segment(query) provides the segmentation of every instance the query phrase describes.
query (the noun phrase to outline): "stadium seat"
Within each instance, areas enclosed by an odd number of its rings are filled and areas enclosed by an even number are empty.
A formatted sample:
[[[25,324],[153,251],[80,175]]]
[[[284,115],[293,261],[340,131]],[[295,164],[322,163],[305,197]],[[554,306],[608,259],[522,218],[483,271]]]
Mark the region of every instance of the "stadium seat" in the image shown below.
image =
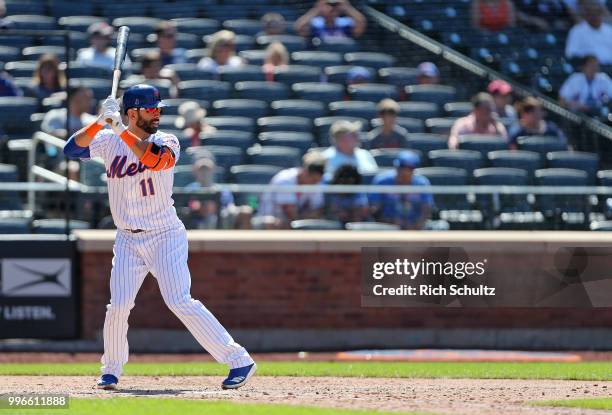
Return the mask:
[[[176,41],[176,48],[190,49],[197,48],[201,46],[201,42],[198,36],[193,34],[185,33],[176,33],[175,37]]]
[[[360,101],[371,101],[378,102],[385,98],[398,99],[398,94],[397,89],[394,85],[370,83],[362,83],[362,84],[349,85],[347,89],[351,100]]]
[[[453,117],[457,118],[466,116],[472,112],[473,106],[471,102],[449,102],[443,105],[444,112],[447,117]]]
[[[518,137],[518,143],[519,149],[523,150],[532,151],[539,153],[542,160],[545,160],[546,153],[550,152],[567,150],[567,145],[559,140],[557,137],[543,136],[530,136],[526,137]]]
[[[604,195],[598,195],[600,205],[600,209],[604,214],[606,218],[612,218],[612,194],[608,194]],[[612,187],[612,170],[602,170],[597,173],[598,182],[599,186]]]
[[[268,106],[266,102],[252,99],[228,99],[224,100],[218,100],[213,102],[212,107],[212,113],[217,116],[236,116],[252,118],[258,118],[266,116],[268,111]]]
[[[242,7],[230,4],[219,4],[216,2],[201,2],[203,10],[204,15],[210,18],[215,19],[221,21],[232,19],[244,19],[248,17],[249,13],[248,7],[244,7],[244,3]]]
[[[262,164],[282,167],[285,168],[296,167],[300,165],[301,153],[299,149],[290,147],[280,146],[264,146],[256,145],[246,150],[251,164]]]
[[[162,99],[170,98],[170,92],[173,86],[171,81],[168,79],[160,79],[148,80],[142,76],[136,75],[135,77],[134,75],[120,82],[120,88],[124,90],[132,86],[139,84],[145,83],[152,86],[156,87],[158,90]],[[94,88],[94,94],[96,97],[96,99],[104,99],[105,97],[99,98]]]
[[[380,69],[385,67],[389,67],[393,66],[396,60],[393,56],[384,53],[368,52],[352,52],[344,55],[345,61],[350,65],[363,66],[373,68],[378,71]]]
[[[221,130],[211,133],[204,133],[200,134],[201,146],[219,146],[236,147],[244,151],[254,143],[254,137],[251,133],[237,130]]]
[[[205,99],[212,101],[224,99],[228,99],[231,91],[231,83],[213,80],[193,80],[191,81],[183,81],[178,83],[178,93],[181,98],[200,99]]]
[[[589,212],[589,195],[577,195],[556,193],[550,194],[536,195],[536,202],[539,208],[555,229],[565,228],[568,229],[586,229],[588,224]],[[586,186],[588,183],[588,174],[580,170],[561,168],[550,168],[546,169],[540,169],[535,171],[536,184],[540,186]]]
[[[181,81],[200,80],[210,80],[215,79],[216,75],[213,71],[206,71],[199,68],[196,63],[181,63],[179,64],[173,64],[165,65],[164,68],[174,71]]]
[[[419,73],[418,68],[406,67],[386,67],[379,69],[378,74],[380,81],[388,84],[395,85],[398,89],[403,91],[403,88],[407,85],[412,85],[416,84]]]
[[[581,170],[587,172],[588,181],[588,185],[595,185],[597,177],[596,177],[599,165],[599,155],[595,153],[591,153],[574,151],[556,151],[547,153],[547,163],[549,168],[565,168]]]
[[[319,146],[329,146],[330,144],[329,130],[330,130],[332,124],[336,121],[343,120],[353,122],[359,122],[361,125],[361,130],[365,131],[369,129],[369,124],[367,119],[358,117],[342,116],[330,116],[328,117],[319,117],[314,120],[315,132],[318,142]]]
[[[355,66],[349,65],[340,65],[336,66],[329,66],[324,69],[324,73],[326,77],[328,82],[332,83],[345,85],[347,82],[347,75],[351,69],[355,68]],[[369,71],[371,75],[371,79],[375,79],[376,73],[374,69],[370,68],[364,68]]]
[[[100,67],[93,66],[74,61],[75,62],[70,62],[68,73],[70,78],[97,78],[112,79],[112,69],[108,68]]]
[[[344,94],[344,89],[343,85],[339,84],[316,82],[305,82],[303,83],[296,83],[292,85],[292,89],[296,97],[303,100],[314,100],[329,104],[330,102],[343,100]]]
[[[337,101],[329,104],[329,108],[331,116],[352,117],[363,118],[369,120],[377,116],[377,103],[366,101]]]
[[[299,36],[293,35],[261,35],[256,38],[256,42],[261,49],[265,49],[269,44],[275,42],[279,42],[283,44],[287,49],[289,53],[305,49],[306,46],[303,38]]]
[[[408,135],[408,148],[420,151],[423,155],[422,160],[421,159],[423,165],[429,165],[429,152],[433,150],[443,150],[448,149],[448,140],[446,136],[437,134],[423,133],[414,133]]]
[[[256,50],[243,50],[238,53],[240,57],[247,61],[248,64],[253,65],[262,65],[265,60],[266,51],[264,50],[254,49]]]
[[[104,100],[109,94],[110,88],[111,90],[112,80],[109,78],[105,79],[97,78],[74,78],[69,81],[70,86],[84,86],[91,89],[93,91],[94,99],[99,100]]]
[[[273,116],[269,117],[264,117],[257,120],[257,124],[259,128],[260,132],[281,131],[294,131],[311,132],[313,127],[313,122],[311,119],[303,117],[281,116]]]
[[[40,219],[32,222],[33,233],[38,234],[64,234],[66,230],[66,219]],[[79,220],[69,220],[69,227],[70,231],[75,230],[89,229],[91,227],[87,222]]]
[[[273,132],[264,132],[259,134],[258,138],[261,145],[266,146],[282,146],[295,148],[299,149],[301,154],[306,153],[308,149],[314,144],[314,138],[312,134],[307,132],[285,131],[275,131]]]
[[[244,82],[237,82],[234,87],[238,98],[247,99],[254,99],[266,101],[268,103],[273,101],[289,99],[289,90],[288,86],[282,83],[278,82],[252,81],[246,81]]]
[[[0,210],[17,210],[21,209],[21,201],[18,192],[8,191],[0,192]],[[16,165],[8,164],[0,164],[0,183],[5,182],[16,182],[19,180],[18,173],[18,169]],[[4,220],[3,218],[0,223]]]
[[[238,165],[231,167],[230,172],[232,181],[239,184],[268,184],[271,180],[282,168],[278,166],[265,165],[251,164],[246,165]]]
[[[497,151],[492,151],[488,153],[488,158],[492,167],[503,167],[523,169],[528,172],[528,182],[533,183],[534,172],[538,169],[542,168],[543,164],[538,153],[524,150],[499,150]]]
[[[0,234],[26,234],[31,233],[31,220],[28,218],[2,218],[0,221]]]
[[[303,219],[301,220],[296,220],[292,221],[290,225],[292,230],[340,230],[344,229],[342,222],[320,219]]]
[[[38,102],[35,98],[27,97],[0,97],[0,129],[6,133],[33,133],[30,122],[30,115],[36,111],[38,107]]]
[[[6,17],[12,24],[12,28],[20,30],[52,30],[56,29],[56,20],[54,17],[42,15],[24,14],[26,15],[11,15]]]
[[[400,116],[415,118],[423,120],[423,121],[430,118],[434,118],[439,116],[439,108],[437,104],[428,102],[399,102],[400,110]]]
[[[5,62],[16,61],[20,59],[21,53],[20,49],[16,47],[6,46],[0,46],[0,62]]]
[[[495,151],[506,150],[508,149],[508,143],[506,139],[500,136],[478,135],[462,135],[459,139],[459,149],[479,151],[484,159],[486,159],[489,152]]]
[[[195,181],[193,173],[193,167],[190,165],[186,165],[184,166],[175,166],[173,170],[174,170],[174,180],[173,187],[184,187],[191,183]]]
[[[608,232],[612,231],[612,221],[594,221],[590,223],[590,230],[595,231],[604,231]],[[0,232],[2,232],[2,228],[0,228]]]
[[[86,33],[89,26],[94,23],[99,22],[106,22],[106,18],[102,17],[90,15],[72,15],[59,18],[58,23],[61,28],[67,30],[72,30],[80,32]]]
[[[178,32],[195,34],[201,36],[209,35],[214,33],[220,30],[220,25],[219,21],[213,19],[197,18],[184,18],[174,18],[171,20],[175,23]],[[173,7],[176,7],[175,3],[171,3]]]
[[[27,77],[31,78],[33,75],[37,65],[37,61],[12,61],[6,63],[4,67],[5,71],[10,74],[13,78],[22,77]],[[2,55],[2,47],[0,47],[0,55]],[[0,60],[3,58],[0,56]]]
[[[65,48],[62,46],[30,46],[32,47],[27,47],[22,50],[21,53],[26,60],[38,60],[42,55],[51,53],[57,56],[61,61],[65,61]]]
[[[112,21],[112,25],[116,28],[123,26],[128,26],[130,29],[130,33],[135,33],[148,34],[153,33],[157,25],[163,21],[162,19],[151,17],[146,17],[141,16],[137,17],[120,17],[116,18]]]
[[[262,25],[259,20],[251,19],[231,19],[223,21],[223,26],[224,28],[233,32],[238,35],[243,35],[254,36],[262,31]]]
[[[317,50],[322,51],[333,52],[338,53],[343,55],[344,54],[359,51],[359,46],[358,42],[351,38],[347,37],[328,37],[323,39],[315,39],[318,41],[315,46]]]
[[[238,53],[243,50],[251,50],[254,46],[255,39],[251,36],[243,35],[236,35],[235,42],[235,49],[237,53]],[[208,39],[205,35],[204,39],[205,43],[208,43]]]
[[[5,0],[6,14],[9,15],[19,15],[24,14],[29,15],[44,15],[46,11],[46,3],[39,1],[34,1],[12,0]]]
[[[89,160],[80,162],[79,177],[80,182],[88,186],[106,186],[106,182],[102,179],[102,175],[105,175],[106,170],[104,165],[95,161]]]
[[[231,67],[224,67],[220,69],[220,79],[227,82],[234,83],[242,81],[265,81],[265,76],[260,66],[250,65],[243,65],[245,66]]]
[[[208,145],[204,147],[193,147],[186,150],[186,152],[192,156],[192,159],[198,159],[201,155],[202,150],[206,151],[213,155],[216,164],[228,170],[234,165],[242,164],[244,158],[243,151],[240,147],[213,145]]]
[[[178,115],[178,109],[181,104],[185,102],[194,101],[198,103],[203,109],[208,109],[210,105],[208,101],[198,100],[200,99],[176,98],[171,99],[163,99],[164,103],[167,105],[164,109],[164,115]]]
[[[444,85],[409,85],[405,87],[405,90],[408,101],[429,102],[437,104],[440,107],[447,103],[455,101],[457,93],[455,87]]]
[[[270,106],[274,115],[281,116],[293,116],[304,117],[312,119],[319,117],[324,116],[326,112],[326,107],[322,102],[311,100],[280,100],[276,101],[273,101]]]
[[[353,231],[393,231],[400,230],[400,227],[397,225],[387,223],[375,222],[350,222],[345,224],[345,229]]]
[[[474,170],[482,167],[483,161],[481,154],[477,151],[471,150],[454,150],[443,149],[439,150],[433,150],[429,152],[428,156],[433,166],[440,167],[452,167],[464,169],[468,173],[468,178],[471,177]]]
[[[274,73],[274,80],[286,84],[291,84],[303,82],[317,82],[321,81],[321,75],[322,73],[320,68],[312,66],[300,65],[288,65],[287,67],[281,68],[277,68]]]
[[[429,118],[425,120],[426,131],[433,134],[442,134],[448,136],[450,133],[452,127],[456,120],[455,118],[441,118],[435,117],[437,118]]]
[[[415,118],[403,117],[396,117],[396,124],[404,128],[410,133],[424,133],[425,131],[424,121]],[[376,128],[382,126],[382,119],[376,118],[371,120],[371,124],[373,128]]]
[[[291,54],[292,63],[299,65],[306,65],[318,67],[322,69],[328,66],[341,65],[343,61],[342,55],[338,53],[321,51],[298,51]]]
[[[419,156],[419,159],[422,159],[422,155],[420,151],[411,149],[412,150],[408,150],[399,148],[386,148],[382,149],[374,149],[370,150],[370,152],[379,167],[383,168],[390,167],[394,167],[394,160],[398,157],[399,153],[404,152],[411,152]]]
[[[253,134],[255,130],[255,122],[252,118],[232,116],[228,117],[224,116],[213,116],[209,117],[206,117],[206,123],[214,127],[218,130],[234,130],[247,132]]]

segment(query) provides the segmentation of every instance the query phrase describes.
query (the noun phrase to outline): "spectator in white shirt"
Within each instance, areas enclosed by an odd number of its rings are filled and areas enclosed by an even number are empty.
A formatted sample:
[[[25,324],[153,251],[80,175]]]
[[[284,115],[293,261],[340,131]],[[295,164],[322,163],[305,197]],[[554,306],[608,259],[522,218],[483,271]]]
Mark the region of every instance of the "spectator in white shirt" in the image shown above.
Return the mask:
[[[604,8],[598,0],[585,0],[581,6],[582,14],[584,21],[576,24],[569,32],[566,44],[565,54],[567,58],[583,57],[587,55],[593,55],[597,57],[600,63],[607,65],[612,63],[612,25],[603,22]]]
[[[360,137],[361,123],[344,120],[338,120],[331,125],[330,132],[330,141],[334,145],[323,151],[323,155],[327,161],[326,168],[326,179],[331,179],[336,169],[343,165],[347,164],[355,166],[361,174],[377,173],[378,168],[377,164],[370,152],[360,147]]]
[[[114,30],[112,26],[105,22],[96,22],[89,26],[87,33],[88,33],[91,47],[78,51],[77,61],[83,64],[90,66],[102,67],[112,69],[114,64],[115,48],[110,46],[112,41],[112,37]],[[128,56],[126,56],[124,64],[127,68],[131,63]]]
[[[612,81],[608,75],[599,71],[599,62],[595,56],[586,56],[583,60],[581,71],[573,74],[565,81],[560,90],[560,96],[562,104],[573,111],[577,111],[595,115],[601,107],[609,102],[612,97]]]
[[[233,32],[226,30],[222,30],[211,35],[207,45],[209,50],[209,56],[203,58],[199,61],[198,65],[200,69],[209,71],[218,72],[220,68],[227,67],[237,67],[243,65],[242,59],[236,55],[236,47],[235,42],[236,36]]]

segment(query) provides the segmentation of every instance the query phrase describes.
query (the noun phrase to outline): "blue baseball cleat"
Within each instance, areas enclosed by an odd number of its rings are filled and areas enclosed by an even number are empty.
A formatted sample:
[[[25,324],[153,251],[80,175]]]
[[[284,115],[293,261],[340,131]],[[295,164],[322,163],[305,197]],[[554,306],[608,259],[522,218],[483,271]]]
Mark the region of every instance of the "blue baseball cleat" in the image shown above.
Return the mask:
[[[248,379],[255,373],[257,367],[255,363],[251,364],[251,365],[238,368],[232,369],[230,371],[227,378],[222,382],[222,389],[235,389],[239,388],[247,383]]]
[[[97,387],[100,389],[108,390],[112,390],[116,389],[118,382],[118,381],[117,377],[111,374],[103,374],[97,383]]]

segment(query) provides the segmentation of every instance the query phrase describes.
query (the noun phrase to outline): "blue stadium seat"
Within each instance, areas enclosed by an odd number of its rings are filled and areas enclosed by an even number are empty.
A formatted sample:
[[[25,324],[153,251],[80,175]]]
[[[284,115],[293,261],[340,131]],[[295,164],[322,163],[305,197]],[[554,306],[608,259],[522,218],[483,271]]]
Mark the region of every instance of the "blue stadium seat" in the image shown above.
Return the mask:
[[[233,67],[225,67],[221,68],[220,73],[220,79],[227,82],[234,83],[242,81],[265,81],[265,76],[260,66],[250,65],[243,65],[245,66]]]
[[[289,90],[288,86],[282,83],[278,82],[252,81],[247,81],[243,82],[237,82],[234,87],[236,92],[237,97],[245,99],[256,99],[266,101],[267,103],[278,100],[284,100],[289,98]]]
[[[176,46],[177,48],[190,49],[197,48],[202,45],[201,40],[197,35],[189,33],[181,33],[179,32],[175,34]]]
[[[254,36],[262,31],[262,26],[260,20],[250,19],[231,19],[223,21],[223,26],[224,28],[233,32],[238,35],[243,35]]]
[[[535,152],[523,150],[499,150],[497,151],[492,151],[488,153],[488,158],[492,167],[504,167],[521,169],[527,171],[528,175],[528,181],[530,184],[533,180],[535,170],[542,168],[543,164],[539,154]]]
[[[403,91],[403,88],[407,85],[412,85],[416,84],[419,73],[418,68],[406,67],[386,67],[382,68],[378,71],[378,75],[381,82],[393,85],[395,85],[398,89]]]
[[[423,155],[422,160],[422,164],[426,166],[429,164],[429,152],[433,150],[443,150],[448,149],[448,140],[446,136],[437,134],[423,133],[413,133],[408,135],[408,148],[420,151]]]
[[[389,67],[393,66],[396,60],[393,56],[384,53],[370,52],[352,52],[344,55],[345,61],[350,65],[362,66],[374,68],[376,70],[378,70],[385,67]]]
[[[6,133],[26,133],[33,132],[31,126],[30,119],[30,115],[36,111],[38,107],[38,102],[35,98],[27,97],[0,97],[0,129]]]
[[[108,68],[91,66],[74,61],[70,63],[68,74],[70,78],[101,78],[108,79],[112,78],[112,69]]]
[[[213,80],[193,80],[191,81],[183,81],[178,84],[178,93],[181,98],[200,99],[205,99],[211,101],[223,99],[228,99],[231,91],[231,83]]]
[[[281,42],[287,49],[289,53],[305,49],[306,46],[303,38],[299,36],[293,35],[261,35],[256,38],[256,42],[261,49],[265,49],[270,43],[277,42]]]
[[[299,65],[289,65],[284,68],[277,68],[274,73],[274,80],[286,84],[292,84],[302,82],[319,82],[321,79],[321,69],[313,66]]]
[[[17,210],[21,209],[21,201],[18,192],[9,191],[0,192],[0,210]],[[18,169],[16,165],[8,164],[0,164],[0,182],[18,182]],[[0,222],[1,224],[4,219],[1,219]]]
[[[604,231],[608,232],[612,231],[612,221],[592,221],[590,225],[590,230],[595,231]],[[2,229],[0,229],[0,232],[2,232]]]
[[[12,0],[5,0],[6,12],[7,15],[19,15],[23,14],[30,15],[44,15],[46,12],[46,3],[39,1],[34,1]]]
[[[471,150],[454,150],[442,149],[440,150],[434,150],[429,152],[428,156],[433,166],[440,167],[452,167],[464,169],[470,177],[471,177],[474,170],[483,166],[483,160],[481,155],[479,152]]]
[[[31,220],[27,218],[4,218],[0,220],[0,234],[27,234],[31,233]]]
[[[326,111],[325,105],[321,102],[312,100],[280,100],[271,102],[271,109],[274,115],[285,116],[293,116],[304,117],[312,119],[325,115]]]
[[[271,180],[282,168],[278,166],[251,164],[246,165],[239,165],[233,166],[230,170],[232,181],[239,184],[268,184]]]
[[[532,151],[539,153],[543,161],[546,153],[550,152],[567,150],[567,145],[559,140],[557,137],[545,136],[530,136],[526,137],[519,137],[518,140],[519,149],[523,150]]]
[[[503,150],[508,150],[508,143],[506,139],[500,136],[478,135],[462,135],[459,139],[459,148],[462,149],[479,151],[484,159],[486,159],[489,152]]]
[[[425,129],[424,122],[421,120],[415,118],[403,117],[396,117],[396,124],[404,128],[410,133],[424,133]],[[376,128],[382,126],[382,119],[376,118],[371,120],[372,128]]]
[[[394,85],[370,83],[364,83],[362,84],[349,85],[347,89],[351,100],[360,101],[371,101],[378,102],[385,98],[398,99],[398,93],[397,89]]]
[[[254,137],[251,133],[237,130],[219,130],[213,133],[204,133],[200,135],[201,145],[204,146],[220,146],[237,147],[244,151],[254,143]]]
[[[243,50],[238,53],[240,57],[247,61],[248,64],[255,65],[262,65],[265,60],[266,50],[254,49],[256,50]]]
[[[358,42],[351,38],[345,37],[329,37],[322,40],[318,39],[315,40],[319,40],[315,46],[317,50],[322,51],[333,52],[343,54],[359,51],[359,46]]]
[[[202,12],[202,1],[198,0],[181,0],[180,2],[158,3],[150,10],[152,16],[165,19],[180,20],[199,20],[201,19],[190,18],[186,18],[183,16],[199,16]]]
[[[12,61],[6,63],[4,67],[5,71],[15,78],[20,77],[32,77],[37,65],[37,61]],[[0,55],[2,50],[0,46]]]
[[[314,142],[314,138],[312,134],[307,132],[285,131],[275,131],[273,132],[264,132],[259,134],[259,143],[264,146],[282,146],[296,148],[300,150],[300,154],[306,153],[309,148],[311,148]]]
[[[220,30],[221,26],[219,21],[213,19],[197,18],[187,18],[183,17],[181,18],[173,18],[172,20],[176,25],[178,32],[195,34],[201,36],[209,35],[214,33]],[[176,7],[176,3],[172,3],[171,6]]]
[[[323,219],[303,219],[301,220],[296,220],[292,221],[290,225],[292,230],[341,230],[345,228],[342,223],[338,221],[327,220]]]
[[[311,119],[304,117],[282,116],[271,116],[269,117],[264,117],[257,120],[257,122],[260,132],[281,131],[294,131],[311,132],[313,127],[313,122]]]
[[[228,170],[234,165],[242,164],[244,157],[244,152],[240,147],[213,145],[209,145],[204,147],[195,147],[189,148],[186,152],[191,155],[195,159],[199,158],[198,152],[199,154],[203,150],[208,152],[213,155],[216,165],[220,166]]]
[[[434,118],[439,116],[439,108],[437,104],[428,102],[399,102],[400,110],[400,116],[415,118],[423,120],[423,121],[430,118]]]
[[[61,61],[65,61],[65,48],[62,46],[31,46],[23,49],[21,53],[26,60],[38,60],[42,55],[51,53],[56,55]]]
[[[296,83],[292,85],[292,89],[295,95],[298,99],[309,100],[314,100],[329,104],[330,102],[343,100],[344,94],[344,89],[343,85],[339,84],[316,82],[306,82],[302,83]]]
[[[377,116],[377,107],[376,103],[367,101],[337,101],[329,104],[329,108],[331,116],[355,117],[369,120]]]
[[[404,152],[411,152],[419,156],[420,159],[422,159],[422,155],[420,151],[412,149],[408,150],[400,148],[385,148],[383,149],[374,149],[370,150],[370,152],[376,161],[377,164],[380,168],[393,167],[394,160],[398,157],[399,153]]]
[[[536,202],[539,208],[544,214],[556,229],[562,228],[571,229],[586,229],[588,225],[589,211],[589,195],[572,195],[556,193],[554,194],[536,195]],[[536,184],[542,186],[584,186],[588,185],[588,176],[586,172],[580,170],[560,168],[537,169],[535,173]]]
[[[407,96],[410,101],[431,102],[436,104],[440,107],[449,102],[455,101],[457,93],[455,87],[444,85],[409,85],[404,88]]]
[[[207,71],[200,69],[196,63],[183,63],[179,64],[173,64],[165,65],[164,68],[174,71],[181,81],[200,80],[211,80],[216,78],[216,74],[211,71]]]
[[[261,164],[277,166],[287,168],[299,166],[300,162],[301,154],[300,150],[296,148],[281,146],[254,146],[246,150],[251,164]]]
[[[138,17],[120,17],[116,18],[112,21],[112,25],[116,28],[123,26],[128,26],[130,29],[130,33],[135,33],[148,34],[153,33],[156,27],[159,23],[163,21],[162,19],[151,17],[146,17],[140,16]]]
[[[79,178],[80,182],[89,186],[106,186],[106,182],[102,179],[102,175],[105,175],[106,170],[104,165],[91,160],[87,160],[80,163]]]
[[[448,136],[454,123],[457,120],[454,118],[439,118],[429,118],[425,120],[425,125],[427,132],[434,134],[442,134]]]
[[[338,53],[321,51],[300,51],[291,53],[291,59],[294,64],[314,66],[318,67],[322,69],[328,66],[341,65],[343,61],[342,55]]]
[[[212,116],[210,117],[206,117],[206,123],[214,127],[218,130],[235,130],[247,132],[253,134],[255,130],[255,121],[251,118],[246,117],[228,116]]]
[[[466,116],[472,112],[473,106],[471,102],[450,102],[443,105],[444,112],[447,117],[457,117],[455,118]]]
[[[266,102],[252,99],[228,99],[224,100],[218,100],[213,102],[212,109],[213,114],[217,116],[236,116],[254,118],[258,118],[266,116],[268,111],[268,106]]]
[[[214,19],[221,21],[232,19],[244,19],[248,17],[249,13],[249,9],[243,5],[242,7],[230,4],[218,4],[217,2],[213,2],[207,3],[202,2],[203,12],[205,16]]]
[[[72,30],[81,32],[86,33],[89,26],[94,23],[99,22],[106,22],[107,20],[103,17],[96,16],[90,15],[71,15],[67,16],[61,17],[58,21],[59,26],[63,29],[68,30]]]
[[[196,99],[180,98],[174,98],[172,99],[165,99],[163,100],[166,105],[163,110],[164,115],[178,115],[178,109],[181,104],[186,102],[193,101],[197,102],[203,109],[208,109],[210,105],[208,101],[200,100]]]
[[[558,151],[546,153],[549,168],[565,168],[581,170],[587,173],[588,181],[588,185],[595,185],[597,179],[596,175],[599,167],[599,155],[595,153],[591,153],[575,151]]]
[[[324,69],[324,73],[326,77],[328,82],[332,83],[341,84],[346,84],[347,80],[347,75],[351,69],[355,68],[355,66],[349,65],[339,65],[337,66],[329,66]],[[371,74],[371,79],[375,79],[376,73],[374,69],[370,68],[365,68]]]
[[[33,233],[38,234],[64,234],[66,229],[66,219],[40,219],[32,222]],[[78,220],[69,220],[69,227],[70,231],[75,230],[89,229],[91,227],[87,222]]]
[[[195,179],[192,172],[193,168],[191,165],[185,165],[183,166],[175,166],[173,170],[174,170],[174,180],[173,187],[184,187],[195,181]]]
[[[346,230],[357,231],[395,231],[400,230],[400,227],[397,225],[387,223],[377,222],[349,222],[345,224]]]
[[[344,116],[330,116],[328,117],[319,117],[314,120],[315,130],[315,134],[317,138],[319,145],[324,147],[330,145],[329,131],[332,125],[335,121],[344,120],[352,122],[357,122],[361,123],[362,131],[365,131],[369,129],[369,124],[368,119],[358,117]]]
[[[56,29],[56,19],[50,16],[26,14],[27,15],[13,15],[7,16],[7,19],[12,22],[12,28],[16,29],[25,30],[52,30]]]
[[[0,46],[0,62],[7,62],[20,60],[19,59],[21,55],[21,52],[19,48],[10,46]]]
[[[97,78],[74,78],[69,81],[70,86],[84,86],[91,89],[96,100],[102,100],[108,97],[112,82],[110,78],[105,79]]]

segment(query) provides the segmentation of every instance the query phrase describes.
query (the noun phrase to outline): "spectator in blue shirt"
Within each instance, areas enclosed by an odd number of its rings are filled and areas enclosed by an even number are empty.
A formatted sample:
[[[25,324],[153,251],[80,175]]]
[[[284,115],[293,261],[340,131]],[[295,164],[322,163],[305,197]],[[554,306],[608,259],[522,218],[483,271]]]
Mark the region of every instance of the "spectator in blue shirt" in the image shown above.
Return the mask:
[[[376,220],[397,225],[406,230],[419,230],[423,229],[431,214],[433,203],[433,196],[428,193],[412,193],[408,194],[392,193],[382,193],[378,194],[370,194],[369,200],[373,214]],[[395,169],[382,172],[375,177],[372,184],[376,185],[419,186],[429,186],[431,182],[425,177],[414,173],[414,169],[420,165],[420,159],[418,155],[409,151],[402,151],[394,162]]]
[[[524,136],[550,136],[558,138],[563,144],[567,144],[567,138],[561,129],[553,122],[545,120],[542,108],[538,99],[534,97],[527,97],[518,104],[519,121],[509,128],[509,146],[514,149],[518,146],[518,138]]]
[[[362,35],[366,27],[366,18],[358,11],[346,0],[318,0],[315,6],[297,20],[295,24],[295,31],[305,37],[317,38],[323,40],[330,38],[347,37],[358,37]]]
[[[345,224],[349,222],[359,222],[367,220],[369,216],[368,199],[366,193],[326,193],[325,202],[325,210],[327,219],[339,221]],[[336,171],[331,181],[326,183],[333,185],[360,185],[362,177],[354,166],[347,164],[339,167]]]

